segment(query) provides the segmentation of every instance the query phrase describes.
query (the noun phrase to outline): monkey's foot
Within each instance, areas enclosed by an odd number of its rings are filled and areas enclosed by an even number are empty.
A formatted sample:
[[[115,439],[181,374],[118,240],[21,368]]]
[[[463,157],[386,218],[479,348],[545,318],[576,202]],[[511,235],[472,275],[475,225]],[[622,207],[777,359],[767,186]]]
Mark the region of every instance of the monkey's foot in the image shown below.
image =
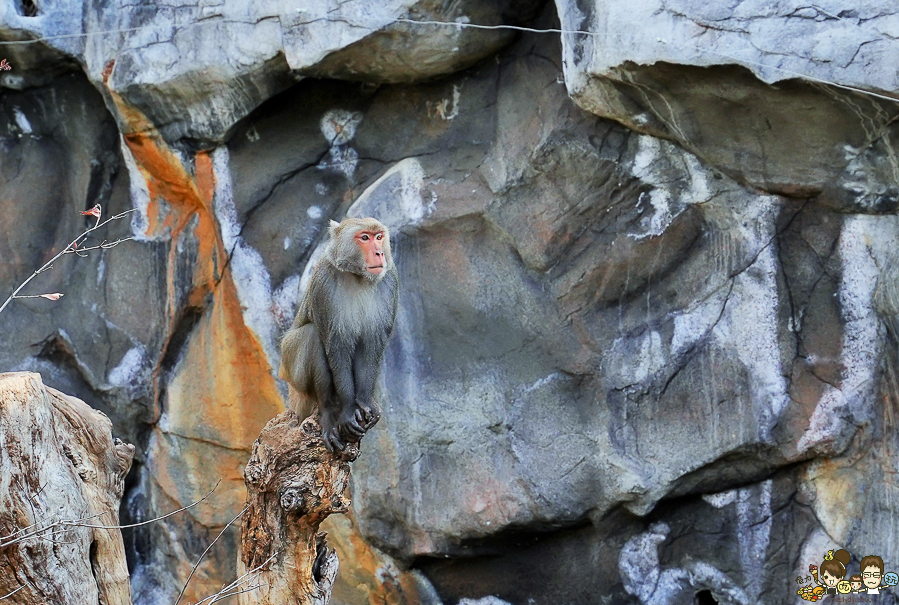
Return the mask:
[[[327,449],[333,453],[342,452],[345,448],[347,444],[343,441],[339,428],[339,424],[332,413],[323,412],[321,418],[322,438]]]
[[[357,400],[354,415],[355,418],[364,431],[368,431],[380,420],[381,414],[380,406],[374,401],[363,403]]]

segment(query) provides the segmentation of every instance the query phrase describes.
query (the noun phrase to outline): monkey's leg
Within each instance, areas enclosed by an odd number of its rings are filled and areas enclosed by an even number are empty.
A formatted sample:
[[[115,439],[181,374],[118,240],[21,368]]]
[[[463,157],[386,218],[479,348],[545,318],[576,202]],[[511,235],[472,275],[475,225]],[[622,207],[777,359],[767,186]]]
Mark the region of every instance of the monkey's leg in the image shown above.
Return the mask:
[[[367,334],[360,342],[355,353],[353,363],[355,382],[354,414],[356,419],[366,431],[371,428],[379,421],[381,414],[380,406],[374,401],[374,388],[380,369],[384,349],[386,345],[386,339],[379,334]]]
[[[340,437],[347,440],[358,441],[364,434],[365,430],[355,417],[355,391],[353,373],[353,351],[355,343],[332,341],[326,351],[328,363],[333,379],[335,410],[337,414],[337,426]]]
[[[282,355],[279,376],[289,383],[288,404],[302,420],[312,415],[319,402],[315,381],[315,367],[317,363],[321,366],[321,362],[317,357],[317,349],[321,349],[320,337],[311,323],[288,330],[281,341],[281,349]]]
[[[341,409],[335,389],[334,378],[324,346],[318,333],[312,324],[303,327],[308,329],[310,335],[304,350],[304,363],[308,392],[314,393],[314,398],[321,412],[322,439],[330,452],[341,451],[347,446],[341,435],[339,419]]]

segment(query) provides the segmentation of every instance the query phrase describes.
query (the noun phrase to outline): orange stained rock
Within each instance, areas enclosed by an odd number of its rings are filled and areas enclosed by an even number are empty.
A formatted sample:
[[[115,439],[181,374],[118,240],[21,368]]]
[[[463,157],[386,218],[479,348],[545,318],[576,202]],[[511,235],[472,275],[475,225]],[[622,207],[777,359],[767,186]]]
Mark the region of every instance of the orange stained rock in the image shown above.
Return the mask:
[[[284,410],[284,405],[262,346],[255,334],[245,324],[232,275],[223,269],[227,256],[212,206],[216,179],[209,152],[201,151],[195,155],[195,176],[190,175],[181,161],[142,114],[124,103],[119,96],[110,92],[120,115],[131,127],[124,138],[146,182],[150,193],[148,236],[167,235],[175,243],[184,235],[192,235],[199,245],[187,303],[205,311],[190,337],[178,374],[172,379],[165,404],[167,417],[166,429],[187,437],[199,437],[230,448],[248,449],[267,420]],[[176,307],[174,277],[176,273],[177,245],[169,248],[168,263],[170,336],[181,311]]]
[[[348,513],[341,515],[332,515],[323,522],[320,529],[328,533],[328,543],[336,550],[340,563],[340,569],[333,590],[332,597],[335,602],[348,603],[367,603],[371,605],[416,605],[422,601],[414,578],[410,573],[399,568],[392,558],[365,542],[358,528],[352,508]]]
[[[262,345],[256,335],[246,326],[233,277],[225,268],[227,256],[213,207],[216,180],[210,153],[201,150],[193,159],[193,174],[163,140],[153,125],[137,110],[127,105],[114,91],[108,92],[118,112],[124,139],[149,190],[147,236],[170,240],[167,262],[167,338],[171,340],[186,305],[200,309],[200,319],[192,329],[174,373],[165,385],[159,384],[160,376],[155,376],[159,422],[154,431],[149,450],[152,501],[163,507],[169,499],[183,506],[200,499],[219,478],[223,483],[207,501],[190,511],[190,517],[170,522],[176,526],[190,518],[211,530],[219,529],[241,510],[246,496],[241,472],[253,442],[267,421],[284,410],[284,405]],[[211,561],[203,574],[213,585],[233,575],[233,561]],[[179,241],[196,240],[197,253],[192,267],[185,270],[177,246]],[[184,580],[189,573],[191,565],[188,556],[175,572]],[[189,589],[187,598],[199,597],[203,582]],[[184,277],[189,279],[186,301],[180,291]]]

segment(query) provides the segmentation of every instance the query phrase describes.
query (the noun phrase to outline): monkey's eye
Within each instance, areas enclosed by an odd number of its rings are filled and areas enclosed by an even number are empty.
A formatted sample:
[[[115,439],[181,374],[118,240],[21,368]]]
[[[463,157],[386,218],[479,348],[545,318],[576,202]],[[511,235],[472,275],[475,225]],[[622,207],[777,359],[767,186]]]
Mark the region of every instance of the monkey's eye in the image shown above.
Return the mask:
[[[377,233],[376,239],[380,241],[381,240],[383,240],[383,233],[379,233],[378,235]]]
[[[362,234],[359,238],[363,241],[368,241],[370,238],[371,237],[367,234]]]

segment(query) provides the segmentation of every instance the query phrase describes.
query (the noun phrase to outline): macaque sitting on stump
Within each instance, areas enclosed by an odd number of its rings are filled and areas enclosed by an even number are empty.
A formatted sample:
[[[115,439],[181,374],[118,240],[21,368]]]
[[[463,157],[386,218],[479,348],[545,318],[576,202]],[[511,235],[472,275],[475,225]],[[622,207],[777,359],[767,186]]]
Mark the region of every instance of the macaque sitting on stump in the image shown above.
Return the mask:
[[[290,384],[290,404],[301,420],[311,415],[317,406],[321,411],[322,438],[330,451],[343,450],[349,441],[359,441],[366,431],[379,421],[381,410],[372,397],[383,354],[395,321],[398,301],[398,275],[392,260],[387,228],[374,218],[349,218],[340,223],[331,221],[329,230],[331,239],[324,256],[314,268],[309,285],[293,323],[282,339],[280,376]]]

